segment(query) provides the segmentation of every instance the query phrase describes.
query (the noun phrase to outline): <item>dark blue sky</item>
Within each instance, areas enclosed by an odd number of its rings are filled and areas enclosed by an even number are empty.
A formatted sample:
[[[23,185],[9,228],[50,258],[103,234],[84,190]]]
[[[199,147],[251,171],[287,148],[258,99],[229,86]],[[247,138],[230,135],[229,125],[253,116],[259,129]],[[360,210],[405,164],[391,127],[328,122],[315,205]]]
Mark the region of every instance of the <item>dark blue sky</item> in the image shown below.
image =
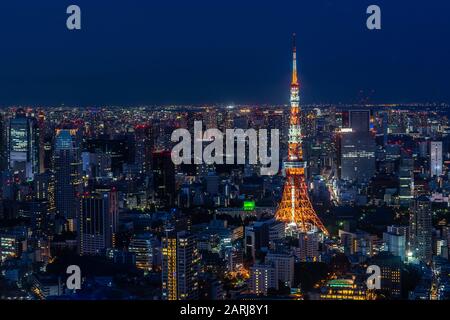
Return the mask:
[[[357,102],[363,91],[371,94],[371,102],[391,102],[450,101],[450,0],[295,0],[291,1],[239,0],[120,0],[15,0],[0,2],[0,105],[25,104],[35,105],[64,103],[74,105],[189,103],[287,103],[289,97],[290,57],[291,33],[297,31],[303,102]],[[366,30],[366,9],[369,4],[379,4],[382,9],[382,31]],[[66,29],[66,7],[75,3],[82,8],[82,30],[74,32]]]

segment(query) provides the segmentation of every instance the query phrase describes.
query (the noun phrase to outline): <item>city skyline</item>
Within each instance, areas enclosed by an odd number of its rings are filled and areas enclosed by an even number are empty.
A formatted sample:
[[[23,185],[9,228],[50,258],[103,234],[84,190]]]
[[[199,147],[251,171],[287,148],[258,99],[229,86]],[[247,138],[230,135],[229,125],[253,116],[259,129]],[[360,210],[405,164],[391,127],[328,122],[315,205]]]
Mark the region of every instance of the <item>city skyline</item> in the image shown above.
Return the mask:
[[[394,103],[387,100],[450,98],[447,88],[450,60],[444,58],[450,46],[439,39],[447,30],[430,34],[428,27],[441,25],[442,11],[423,19],[424,30],[415,29],[410,22],[415,14],[428,12],[413,1],[393,5],[381,0],[377,5],[344,7],[331,0],[291,2],[289,12],[261,2],[258,7],[250,0],[239,6],[198,3],[169,5],[132,2],[126,7],[104,0],[89,4],[83,0],[67,7],[66,15],[57,15],[68,3],[50,4],[44,0],[16,19],[18,5],[4,4],[11,13],[5,21],[18,27],[6,36],[7,50],[0,50],[0,152],[0,300],[85,301],[89,300],[160,301],[157,306],[182,316],[274,316],[275,299],[298,307],[297,301],[450,300],[450,112],[449,103]],[[376,90],[359,89],[355,102],[313,104],[318,99],[348,99],[355,87],[372,87]],[[139,100],[166,99],[183,103],[160,102],[151,106]],[[194,8],[193,24],[179,28]],[[148,43],[145,37],[151,29],[159,41]],[[37,17],[46,21],[29,29]],[[65,21],[66,31],[52,29]],[[427,40],[419,46],[414,41],[424,36]],[[228,17],[226,28],[216,25]],[[263,104],[273,98],[284,102]],[[277,27],[267,22],[276,16]],[[169,308],[161,301],[176,301]],[[9,99],[20,99],[22,103],[9,103]],[[92,17],[104,12],[103,20]],[[223,99],[217,104],[207,99]]]

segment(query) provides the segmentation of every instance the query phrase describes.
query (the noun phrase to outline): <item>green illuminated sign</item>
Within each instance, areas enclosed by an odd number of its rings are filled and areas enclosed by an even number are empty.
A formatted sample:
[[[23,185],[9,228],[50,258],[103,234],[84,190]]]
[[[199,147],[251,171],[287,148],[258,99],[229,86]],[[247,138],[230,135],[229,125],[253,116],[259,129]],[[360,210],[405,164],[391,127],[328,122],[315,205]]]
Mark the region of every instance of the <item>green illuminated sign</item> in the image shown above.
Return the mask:
[[[256,204],[255,206],[255,201],[244,201],[244,203],[243,207],[244,211],[251,211],[255,210]]]

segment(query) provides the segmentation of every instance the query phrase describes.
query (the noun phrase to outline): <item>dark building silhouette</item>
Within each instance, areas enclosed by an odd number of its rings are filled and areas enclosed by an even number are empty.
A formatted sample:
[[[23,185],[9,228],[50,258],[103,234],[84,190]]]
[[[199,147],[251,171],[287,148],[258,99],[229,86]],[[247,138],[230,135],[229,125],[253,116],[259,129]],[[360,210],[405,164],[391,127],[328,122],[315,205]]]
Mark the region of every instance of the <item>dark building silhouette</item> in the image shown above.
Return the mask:
[[[66,219],[68,223],[68,229],[72,231],[76,231],[76,222],[80,207],[80,202],[79,197],[82,191],[81,178],[82,168],[80,150],[80,134],[78,129],[57,129],[56,133],[54,157],[55,191],[55,196],[56,214]]]
[[[171,157],[171,153],[168,151],[158,151],[153,153],[153,166],[152,170],[153,174],[154,191],[156,195],[161,201],[161,206],[173,206],[174,202],[176,189],[175,186],[175,167],[172,161]]]

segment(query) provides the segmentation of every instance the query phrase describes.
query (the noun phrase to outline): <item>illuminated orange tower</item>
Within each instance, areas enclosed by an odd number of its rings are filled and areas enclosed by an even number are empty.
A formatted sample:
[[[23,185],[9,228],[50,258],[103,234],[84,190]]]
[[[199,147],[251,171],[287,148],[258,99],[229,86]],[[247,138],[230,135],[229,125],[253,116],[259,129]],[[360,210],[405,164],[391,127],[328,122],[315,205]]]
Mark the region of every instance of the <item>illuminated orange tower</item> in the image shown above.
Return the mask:
[[[293,36],[293,70],[291,88],[291,101],[288,158],[285,163],[286,179],[283,195],[275,216],[278,221],[286,222],[290,228],[299,232],[321,231],[328,236],[328,232],[318,217],[313,207],[309,198],[305,175],[306,164],[303,160],[302,139],[301,123],[300,116],[301,112],[299,102],[299,84],[297,74],[297,57],[295,39],[295,33]]]

